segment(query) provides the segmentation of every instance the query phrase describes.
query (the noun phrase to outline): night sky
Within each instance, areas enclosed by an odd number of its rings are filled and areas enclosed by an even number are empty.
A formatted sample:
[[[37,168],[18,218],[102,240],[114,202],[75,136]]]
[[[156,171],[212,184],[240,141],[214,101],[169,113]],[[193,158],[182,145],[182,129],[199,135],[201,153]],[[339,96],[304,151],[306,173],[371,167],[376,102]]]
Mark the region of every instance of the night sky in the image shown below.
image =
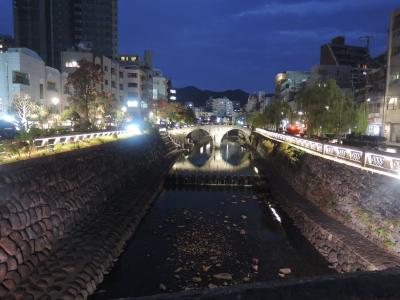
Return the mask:
[[[155,64],[169,76],[177,87],[192,85],[202,88],[220,90],[241,88],[249,92],[259,90],[273,91],[274,77],[277,72],[288,70],[308,70],[319,61],[319,47],[336,35],[345,35],[349,43],[362,45],[361,36],[370,35],[374,36],[371,48],[373,56],[382,53],[386,48],[389,17],[391,10],[400,5],[399,0],[269,0],[119,0],[119,17],[120,51],[126,53],[142,53],[146,48],[154,51]],[[0,0],[0,33],[12,33],[12,15],[11,0]]]

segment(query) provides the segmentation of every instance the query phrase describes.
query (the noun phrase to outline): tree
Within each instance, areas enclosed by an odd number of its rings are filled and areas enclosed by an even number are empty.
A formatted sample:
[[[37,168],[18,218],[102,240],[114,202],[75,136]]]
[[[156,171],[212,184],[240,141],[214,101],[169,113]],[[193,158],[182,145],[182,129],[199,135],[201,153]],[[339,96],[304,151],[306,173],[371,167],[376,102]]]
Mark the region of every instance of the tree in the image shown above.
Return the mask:
[[[74,95],[70,97],[70,101],[74,109],[79,113],[81,125],[87,128],[90,126],[90,110],[95,102],[98,95],[96,88],[96,85],[100,83],[102,79],[102,72],[99,66],[92,63],[84,59],[79,61],[79,67],[73,73],[69,74],[68,79],[68,86],[73,87]]]
[[[72,126],[72,127],[76,125],[75,124],[79,122],[80,117],[79,113],[78,113],[74,110],[71,108],[69,107],[65,109],[64,110],[61,116],[61,120],[66,121],[70,121]]]
[[[303,89],[298,96],[297,109],[303,112],[304,121],[308,132],[312,134],[319,135],[326,133],[334,133],[337,135],[343,134],[356,127],[359,129],[365,128],[365,122],[366,110],[364,110],[354,103],[352,98],[346,95],[337,85],[335,80],[330,80],[326,83],[320,83]]]
[[[12,107],[17,114],[19,118],[22,129],[23,127],[27,132],[33,124],[33,121],[39,119],[41,107],[29,96],[15,96],[12,101]]]
[[[196,123],[196,116],[194,112],[191,108],[186,108],[184,111],[184,122],[188,124],[192,124]]]
[[[274,128],[274,129],[278,129],[284,119],[292,117],[291,116],[291,108],[289,104],[287,102],[280,99],[276,99],[272,101],[271,101],[266,108],[265,112],[265,116],[266,124]]]

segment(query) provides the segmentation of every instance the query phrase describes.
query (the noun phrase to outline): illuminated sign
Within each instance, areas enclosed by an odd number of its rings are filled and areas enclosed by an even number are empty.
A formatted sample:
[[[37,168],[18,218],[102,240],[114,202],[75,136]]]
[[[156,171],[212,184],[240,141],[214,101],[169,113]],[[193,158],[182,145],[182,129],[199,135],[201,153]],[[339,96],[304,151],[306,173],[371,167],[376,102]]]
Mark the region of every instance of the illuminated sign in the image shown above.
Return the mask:
[[[170,96],[170,100],[177,100],[176,96]]]
[[[170,92],[172,94],[176,94],[176,90],[175,89],[171,89]]]

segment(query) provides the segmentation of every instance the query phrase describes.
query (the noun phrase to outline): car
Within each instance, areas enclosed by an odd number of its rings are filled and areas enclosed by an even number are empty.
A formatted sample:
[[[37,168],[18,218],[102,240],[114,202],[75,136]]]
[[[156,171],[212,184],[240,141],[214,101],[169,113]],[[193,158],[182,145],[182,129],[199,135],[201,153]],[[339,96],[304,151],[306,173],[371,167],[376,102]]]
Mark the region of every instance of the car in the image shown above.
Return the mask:
[[[0,120],[0,140],[12,139],[15,138],[18,132],[16,126],[12,123],[4,120]]]

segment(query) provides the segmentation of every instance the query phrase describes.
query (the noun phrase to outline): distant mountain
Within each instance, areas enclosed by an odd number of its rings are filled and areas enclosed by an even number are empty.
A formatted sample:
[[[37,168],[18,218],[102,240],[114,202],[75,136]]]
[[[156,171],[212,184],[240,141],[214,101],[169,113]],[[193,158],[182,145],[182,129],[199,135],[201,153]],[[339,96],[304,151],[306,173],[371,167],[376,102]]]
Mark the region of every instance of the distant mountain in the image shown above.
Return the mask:
[[[249,94],[244,91],[239,89],[235,90],[230,90],[219,92],[215,91],[203,90],[197,88],[193,86],[189,86],[187,87],[177,89],[177,99],[182,103],[190,101],[193,102],[195,107],[205,106],[206,101],[211,97],[214,98],[226,97],[233,101],[239,101],[243,107],[247,102]]]

